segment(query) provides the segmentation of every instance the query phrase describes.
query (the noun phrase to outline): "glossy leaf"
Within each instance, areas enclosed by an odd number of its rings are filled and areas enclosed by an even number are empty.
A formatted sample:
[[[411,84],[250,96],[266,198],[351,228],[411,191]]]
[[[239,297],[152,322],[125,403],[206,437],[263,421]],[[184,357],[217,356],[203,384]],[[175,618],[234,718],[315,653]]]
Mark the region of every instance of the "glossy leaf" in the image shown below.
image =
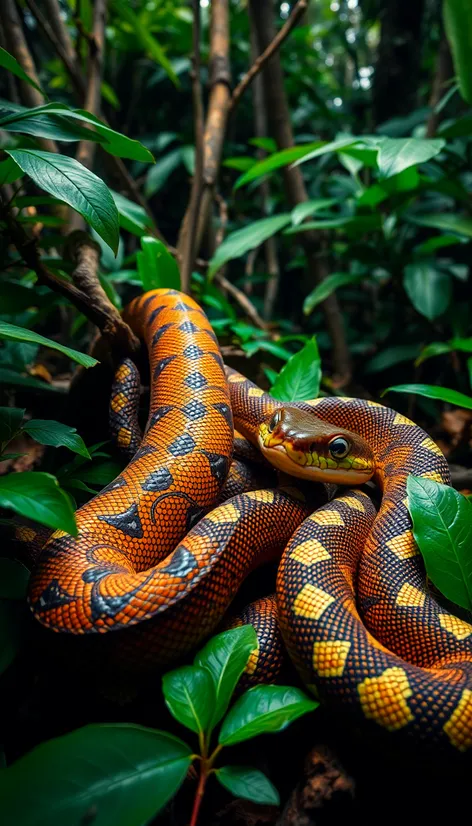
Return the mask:
[[[262,772],[253,768],[242,766],[225,766],[216,770],[216,776],[221,784],[236,797],[250,800],[255,803],[276,806],[280,805],[280,798],[276,788]]]
[[[224,720],[219,735],[219,744],[226,746],[233,745],[263,733],[271,733],[283,730],[292,722],[301,716],[314,710],[318,707],[319,703],[308,698],[303,692],[296,688],[272,685],[265,685],[252,688],[236,701]]]
[[[472,238],[472,219],[466,216],[449,213],[434,213],[430,214],[422,214],[406,215],[407,220],[416,224],[439,229],[449,233],[454,232]]]
[[[293,163],[293,166],[297,166],[332,152],[337,152],[338,150],[353,146],[359,143],[359,139],[352,136],[346,136],[329,142],[325,142],[302,156]]]
[[[164,287],[179,290],[180,288],[180,273],[175,259],[170,253],[164,244],[156,238],[149,236],[143,236],[141,240],[142,251],[137,253],[137,258],[138,272],[145,292],[146,291]]]
[[[294,226],[285,230],[284,235],[291,235],[310,230],[337,229],[344,229],[348,233],[352,232],[357,235],[363,232],[373,231],[381,228],[382,220],[380,214],[346,217],[341,216],[329,218],[321,218]]]
[[[91,457],[83,440],[78,434],[76,429],[52,420],[45,420],[33,419],[24,424],[23,430],[41,444],[57,447],[63,446],[78,454],[90,459]]]
[[[424,560],[427,572],[431,580],[446,598],[468,610],[472,610],[472,557],[470,550],[472,543],[472,503],[464,496],[450,487],[427,478],[409,476],[407,482],[408,506],[413,522],[413,533]]]
[[[388,369],[393,366],[403,362],[411,361],[417,356],[419,345],[399,345],[382,350],[366,363],[364,370],[366,374],[378,372]]]
[[[182,149],[178,148],[171,151],[164,156],[158,159],[153,167],[147,173],[144,189],[146,197],[150,198],[161,190],[167,181],[172,172],[182,163]]]
[[[389,178],[416,164],[424,163],[439,154],[445,145],[445,140],[440,139],[393,138],[385,137],[379,141],[379,151],[377,160],[380,178]]]
[[[317,305],[323,301],[337,289],[344,286],[359,282],[363,277],[362,275],[349,273],[334,273],[324,278],[305,299],[303,305],[303,311],[305,315],[309,315]]]
[[[12,158],[8,158],[5,160],[0,162],[0,186],[7,184],[12,183],[22,177],[23,173],[19,166],[14,162]]]
[[[0,448],[9,442],[20,428],[25,413],[25,409],[6,407],[0,407]]]
[[[167,803],[180,787],[191,763],[191,750],[185,743],[169,734],[135,725],[110,724],[86,726],[56,739],[43,743],[0,773],[0,791],[2,818],[4,822],[24,826],[80,826],[92,821],[94,826],[143,826]]]
[[[270,392],[273,397],[281,401],[300,401],[312,399],[318,397],[321,378],[321,362],[316,338],[312,337],[299,352],[293,355],[282,369],[271,388]]]
[[[211,639],[197,655],[195,659],[195,664],[207,670],[211,675],[214,686],[215,697],[210,720],[210,730],[223,718],[235,688],[246,666],[250,655],[258,646],[257,635],[252,625],[244,625],[222,632]]]
[[[299,204],[293,209],[291,214],[292,218],[292,222],[294,226],[298,225],[307,217],[320,210],[327,209],[336,204],[338,200],[334,198],[320,198],[318,199],[310,200]]]
[[[218,248],[209,264],[208,275],[209,279],[228,261],[242,256],[249,251],[259,246],[265,241],[291,222],[291,213],[284,213],[255,221],[242,229],[230,233]]]
[[[444,23],[453,58],[455,72],[458,78],[460,91],[463,98],[467,103],[472,104],[472,79],[470,65],[470,56],[472,48],[472,7],[469,0],[444,0],[443,7]]]
[[[400,384],[388,388],[382,392],[382,396],[389,392],[411,393],[423,396],[427,398],[435,399],[449,403],[467,409],[472,409],[472,397],[451,389],[433,385],[421,384]]]
[[[67,156],[30,149],[5,150],[24,172],[30,176],[39,188],[60,199],[77,211],[97,232],[116,254],[118,246],[119,232],[118,211],[107,187],[101,179],[74,159]]]
[[[301,158],[317,147],[322,146],[322,142],[317,142],[293,147],[275,153],[255,164],[236,181],[234,188],[235,190],[248,183],[266,174],[282,167],[288,165]]]
[[[175,718],[188,728],[197,733],[204,733],[208,728],[214,709],[215,698],[212,677],[206,669],[196,666],[184,666],[164,675],[162,682],[164,696],[167,707]]]
[[[27,471],[22,473],[11,473],[0,477],[0,507],[10,508],[21,515],[54,529],[61,529],[74,536],[78,535],[74,513],[69,499],[65,493],[59,486],[57,479],[49,473]]]
[[[32,377],[23,375],[23,374],[12,369],[4,368],[0,368],[0,384],[16,386],[22,386],[37,390],[58,393],[63,393],[64,389]]]
[[[30,573],[26,567],[20,562],[12,558],[0,557],[0,600],[22,600],[26,597],[27,589]]]
[[[435,356],[440,355],[451,352],[452,349],[448,342],[433,342],[426,346],[421,352],[415,362],[415,366],[418,366],[426,360],[430,358]]]
[[[16,326],[0,320],[0,339],[31,342],[40,345],[56,350],[86,368],[91,367],[98,363],[96,359],[86,354],[81,353],[58,343],[28,329]]]
[[[131,27],[136,37],[148,56],[163,68],[176,87],[180,85],[176,74],[162,47],[141,20],[140,16],[134,12],[131,6],[124,0],[113,0],[112,4],[122,20],[125,20]]]
[[[433,263],[421,260],[405,267],[403,282],[404,287],[413,305],[417,311],[431,321],[443,314],[448,308],[451,297],[451,281],[448,274],[436,268]]]
[[[2,48],[0,48],[0,67],[1,67],[12,73],[22,80],[26,82],[42,93],[41,88],[36,83],[24,70],[20,64],[9,52]]]
[[[140,237],[147,234],[152,225],[152,220],[144,208],[117,192],[110,190],[112,196],[118,211],[120,227],[127,231]]]

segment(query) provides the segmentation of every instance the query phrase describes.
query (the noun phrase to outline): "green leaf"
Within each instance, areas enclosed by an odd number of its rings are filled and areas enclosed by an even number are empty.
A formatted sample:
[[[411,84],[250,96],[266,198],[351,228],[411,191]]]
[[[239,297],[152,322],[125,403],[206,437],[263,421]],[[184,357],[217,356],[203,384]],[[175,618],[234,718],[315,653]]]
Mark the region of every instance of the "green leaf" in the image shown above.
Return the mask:
[[[47,472],[29,472],[13,473],[0,477],[0,507],[10,508],[21,515],[54,529],[60,529],[74,536],[78,535],[74,513],[68,497],[60,487],[56,478]]]
[[[305,315],[309,315],[317,305],[323,301],[337,289],[344,286],[360,281],[364,276],[359,274],[345,273],[333,273],[325,278],[304,300],[303,311]]]
[[[393,138],[385,137],[380,139],[379,144],[378,163],[380,179],[391,177],[416,164],[423,163],[438,155],[445,146],[445,140],[439,139]]]
[[[329,142],[324,142],[294,162],[293,166],[297,166],[306,162],[338,150],[358,144],[362,145],[358,138],[351,136],[346,136]]]
[[[10,441],[20,428],[25,413],[25,409],[14,408],[10,407],[0,407],[0,447],[6,444]]]
[[[270,353],[286,362],[293,354],[291,351],[274,341],[262,339],[257,339],[259,340],[248,342],[242,345],[242,349],[251,357],[258,352],[262,351]]]
[[[191,750],[185,743],[169,734],[135,725],[115,724],[86,726],[63,736],[41,744],[0,773],[0,792],[3,822],[25,826],[82,826],[87,823],[97,826],[142,826],[150,821],[158,811],[162,809],[180,787],[191,763]],[[23,793],[27,786],[28,794]]]
[[[414,537],[423,556],[428,576],[445,597],[465,609],[472,610],[472,557],[470,550],[472,543],[472,503],[465,497],[450,487],[425,478],[409,476],[407,482],[408,508],[412,517]]]
[[[91,457],[83,440],[78,434],[76,429],[53,420],[44,420],[34,419],[29,421],[24,425],[23,430],[41,444],[57,447],[63,446],[78,454],[90,459]]]
[[[361,233],[380,229],[382,225],[382,219],[380,213],[375,214],[345,217],[322,218],[304,223],[297,226],[293,226],[285,230],[284,235],[291,235],[310,230],[344,229],[349,233],[353,233],[356,237]]]
[[[0,600],[22,600],[26,598],[27,589],[30,573],[26,567],[21,563],[14,559],[2,557],[0,560]]]
[[[238,178],[234,186],[235,190],[249,182],[277,169],[287,165],[302,157],[314,149],[323,145],[321,141],[300,146],[292,147],[273,154],[252,166],[251,169]]]
[[[431,322],[445,312],[449,305],[451,297],[451,283],[449,274],[437,269],[430,261],[419,261],[405,266],[403,284],[406,292],[416,310]]]
[[[417,356],[419,345],[397,345],[386,349],[378,353],[365,364],[365,373],[368,374],[378,372],[389,368],[400,363],[413,360]]]
[[[0,384],[18,386],[24,386],[33,389],[44,391],[59,393],[65,392],[62,388],[51,385],[44,381],[33,378],[29,376],[25,376],[18,372],[12,369],[4,368],[0,368]]]
[[[215,699],[211,710],[210,731],[221,720],[227,709],[235,688],[245,668],[251,653],[258,648],[257,635],[252,625],[245,625],[225,631],[212,638],[196,656],[195,664],[207,670],[210,674],[214,683]]]
[[[161,241],[151,236],[143,236],[141,240],[142,251],[137,253],[137,260],[138,272],[145,292],[162,287],[180,290],[180,273],[175,259]]]
[[[28,149],[5,150],[42,190],[64,201],[81,214],[116,254],[119,238],[119,229],[118,212],[112,197],[107,187],[101,179],[72,158],[57,154]]]
[[[421,215],[415,214],[406,214],[405,217],[410,222],[420,225],[439,229],[448,232],[452,232],[472,238],[472,219],[465,216],[449,213],[433,213]]]
[[[253,157],[243,156],[229,158],[222,162],[222,166],[244,172],[252,168],[257,161]]]
[[[215,700],[213,682],[210,673],[204,668],[196,666],[184,666],[164,675],[162,683],[166,705],[175,719],[196,733],[202,734],[207,730],[213,713]]]
[[[216,771],[216,775],[220,783],[237,798],[243,798],[259,804],[277,806],[281,803],[277,790],[269,780],[261,771],[249,767],[239,766],[224,766]]]
[[[433,342],[426,346],[421,352],[415,362],[415,366],[418,366],[426,360],[430,358],[435,356],[440,355],[451,352],[452,349],[449,343],[445,342]]]
[[[472,48],[472,7],[468,0],[444,0],[443,7],[443,13],[445,29],[452,53],[455,72],[458,78],[460,92],[463,98],[467,103],[472,104],[472,78],[470,68],[470,56]]]
[[[382,396],[389,392],[411,393],[446,402],[467,409],[472,409],[472,398],[452,389],[432,385],[422,384],[400,384],[388,388],[382,392]]]
[[[209,264],[208,275],[209,279],[228,261],[242,256],[249,251],[259,246],[265,241],[291,222],[291,213],[284,213],[255,221],[242,229],[230,233],[218,248]]]
[[[0,163],[0,186],[7,184],[12,183],[22,177],[23,173],[19,166],[14,162],[12,158],[8,158]]]
[[[171,174],[182,162],[182,149],[178,148],[171,151],[161,158],[157,160],[154,166],[148,171],[144,188],[145,195],[149,198],[159,192],[163,187]]]
[[[321,363],[316,338],[312,337],[300,351],[292,356],[280,372],[270,391],[272,396],[281,401],[300,401],[313,399],[318,396],[321,378]]]
[[[73,142],[81,140],[89,140],[106,145],[106,139],[97,133],[76,123],[70,123],[64,118],[54,113],[57,108],[55,104],[46,104],[48,105],[30,109],[23,107],[17,107],[13,110],[7,111],[0,119],[0,127],[7,132],[20,133],[37,137],[51,138],[58,141]],[[47,112],[48,106],[52,109],[51,113]]]
[[[163,49],[155,38],[151,33],[146,25],[144,25],[140,18],[132,9],[126,0],[113,0],[112,4],[122,20],[125,20],[131,27],[137,39],[148,56],[163,68],[176,87],[179,87],[179,81],[170,61],[166,56]]]
[[[415,255],[422,256],[426,256],[436,252],[437,250],[448,246],[457,245],[464,242],[464,239],[461,239],[454,235],[449,235],[445,234],[429,238],[428,240],[417,246],[414,248]]]
[[[2,48],[0,48],[0,66],[18,77],[32,86],[43,94],[42,89],[29,77],[15,58],[8,52]]]
[[[284,729],[292,722],[301,716],[316,709],[320,703],[309,699],[299,688],[271,685],[265,685],[252,688],[236,701],[224,720],[219,735],[219,744],[225,746],[233,745],[263,733],[277,732]]]
[[[140,237],[147,234],[149,229],[153,226],[152,220],[143,207],[129,200],[124,196],[110,189],[110,191],[118,211],[120,227]]]
[[[86,354],[84,354],[60,344],[28,329],[16,326],[0,320],[0,339],[32,342],[58,351],[72,360],[87,368],[91,367],[98,363],[97,360]]]
[[[311,215],[319,210],[326,209],[338,203],[338,199],[332,198],[321,198],[317,199],[311,200],[299,204],[293,209],[291,214],[292,220],[292,224],[295,226],[299,225],[307,216]]]

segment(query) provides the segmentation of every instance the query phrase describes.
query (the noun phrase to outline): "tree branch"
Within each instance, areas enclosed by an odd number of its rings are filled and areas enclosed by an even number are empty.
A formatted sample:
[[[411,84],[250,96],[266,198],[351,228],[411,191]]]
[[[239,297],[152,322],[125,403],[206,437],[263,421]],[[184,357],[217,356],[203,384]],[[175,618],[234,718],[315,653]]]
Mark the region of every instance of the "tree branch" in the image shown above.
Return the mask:
[[[204,115],[201,84],[200,61],[200,0],[193,0],[193,28],[192,89],[195,141],[195,167],[188,210],[185,215],[180,234],[178,246],[181,256],[181,287],[183,292],[189,292],[191,274],[193,269],[196,253],[197,232],[203,185],[203,151]]]
[[[57,0],[42,0],[43,11],[38,6],[35,0],[26,0],[27,5],[41,28],[62,61],[68,73],[73,84],[75,93],[80,103],[85,99],[86,91],[86,84],[70,36],[61,16]]]
[[[267,330],[268,326],[264,320],[261,317],[252,303],[246,295],[227,279],[222,274],[216,273],[214,279],[220,286],[236,300],[254,325],[263,330]]]
[[[292,10],[290,15],[282,27],[267,47],[256,59],[251,67],[233,91],[229,107],[231,113],[235,108],[245,91],[262,69],[264,65],[280,47],[289,34],[308,7],[308,0],[299,0]]]
[[[86,93],[84,101],[84,109],[100,118],[101,98],[101,87],[103,68],[103,56],[105,41],[105,30],[107,6],[106,0],[95,0],[93,7],[93,19],[92,34],[89,43],[88,72],[87,76]],[[76,154],[76,159],[88,169],[92,167],[97,144],[92,141],[80,141]]]

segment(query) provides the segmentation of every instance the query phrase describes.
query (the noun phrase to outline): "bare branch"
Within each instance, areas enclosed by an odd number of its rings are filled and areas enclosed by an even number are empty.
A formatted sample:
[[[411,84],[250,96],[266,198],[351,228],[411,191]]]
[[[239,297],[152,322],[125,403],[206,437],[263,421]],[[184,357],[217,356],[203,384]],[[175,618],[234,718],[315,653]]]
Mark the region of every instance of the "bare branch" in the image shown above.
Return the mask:
[[[86,92],[86,84],[69,34],[61,16],[58,0],[42,0],[43,11],[34,0],[26,0],[28,7],[46,36],[56,51],[65,66],[81,104],[85,98]]]
[[[262,319],[254,306],[247,296],[233,284],[221,274],[217,273],[214,277],[214,280],[229,294],[234,298],[244,311],[253,324],[262,330],[268,330],[268,326],[264,320]]]
[[[292,10],[290,15],[280,30],[267,47],[256,59],[251,67],[233,91],[229,108],[232,113],[245,91],[253,81],[265,64],[280,47],[306,10],[308,6],[308,0],[299,0]]]

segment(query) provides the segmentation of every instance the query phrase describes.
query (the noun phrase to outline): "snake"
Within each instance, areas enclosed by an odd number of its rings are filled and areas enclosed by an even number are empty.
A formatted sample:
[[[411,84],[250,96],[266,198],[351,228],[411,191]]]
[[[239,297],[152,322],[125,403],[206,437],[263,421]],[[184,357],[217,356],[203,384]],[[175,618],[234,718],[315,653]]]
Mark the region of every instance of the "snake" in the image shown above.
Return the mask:
[[[156,289],[137,297],[124,309],[123,318],[147,347],[150,379],[149,415],[143,434],[138,426],[139,374],[131,359],[123,359],[116,372],[110,402],[112,435],[130,460],[118,476],[76,512],[77,537],[56,529],[45,542],[31,575],[27,602],[37,622],[68,645],[72,638],[94,643],[102,664],[113,661],[139,675],[141,669],[166,667],[189,654],[227,620],[228,611],[245,578],[262,563],[277,561],[276,591],[249,605],[232,623],[253,623],[260,639],[247,668],[263,682],[278,678],[278,634],[305,687],[327,705],[353,722],[399,738],[460,753],[472,747],[472,625],[447,610],[430,590],[408,510],[406,482],[410,474],[450,485],[446,458],[425,431],[401,414],[375,402],[339,396],[282,403],[223,363],[216,335],[203,310],[192,298],[173,289]],[[309,492],[322,487],[309,481],[339,486],[335,496],[322,501]],[[373,479],[382,497],[377,511],[365,483]]]

